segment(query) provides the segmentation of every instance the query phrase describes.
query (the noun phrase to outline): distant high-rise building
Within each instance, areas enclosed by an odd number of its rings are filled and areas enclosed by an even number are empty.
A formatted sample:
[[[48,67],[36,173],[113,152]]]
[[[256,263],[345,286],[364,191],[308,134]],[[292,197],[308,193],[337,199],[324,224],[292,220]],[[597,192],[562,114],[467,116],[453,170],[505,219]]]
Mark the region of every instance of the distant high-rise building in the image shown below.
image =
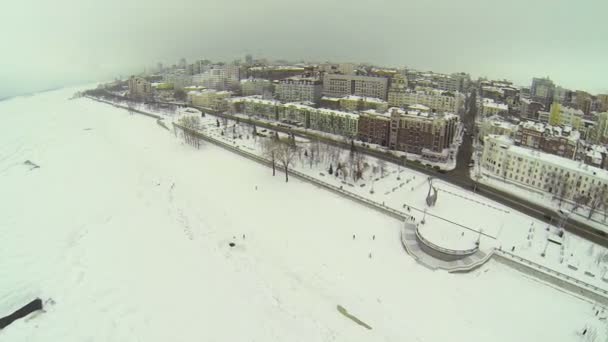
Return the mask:
[[[345,75],[351,75],[355,73],[355,67],[356,67],[354,63],[342,63],[338,65],[338,72]]]
[[[178,66],[180,67],[178,68],[185,69],[187,65],[186,59],[182,57],[179,62]]]
[[[253,58],[251,54],[247,54],[245,58],[245,63],[248,65],[252,65],[253,63]]]
[[[568,107],[561,105],[558,103],[553,103],[550,108],[550,112],[548,123],[553,126],[558,126],[563,125],[570,126],[576,129],[580,129],[582,124],[582,120],[584,116],[584,112],[582,110]]]
[[[239,86],[240,78],[240,68],[235,65],[210,65],[201,63],[201,73],[197,74],[192,77],[192,82],[197,85],[201,85],[211,89],[222,90],[226,90],[240,87]]]
[[[152,90],[150,82],[146,81],[144,78],[133,76],[131,76],[128,81],[128,86],[129,90],[128,97],[135,99],[143,99],[147,97],[151,94]]]
[[[532,100],[542,103],[546,107],[544,108],[549,108],[553,102],[554,98],[555,88],[555,84],[548,78],[533,78],[532,84],[530,90],[530,96]]]
[[[162,73],[164,71],[163,66],[164,65],[160,62],[158,62],[157,65],[157,71],[158,73]]]
[[[591,94],[588,93],[584,91],[578,90],[575,93],[575,100],[576,108],[582,110],[585,114],[590,115],[592,102],[593,102]]]

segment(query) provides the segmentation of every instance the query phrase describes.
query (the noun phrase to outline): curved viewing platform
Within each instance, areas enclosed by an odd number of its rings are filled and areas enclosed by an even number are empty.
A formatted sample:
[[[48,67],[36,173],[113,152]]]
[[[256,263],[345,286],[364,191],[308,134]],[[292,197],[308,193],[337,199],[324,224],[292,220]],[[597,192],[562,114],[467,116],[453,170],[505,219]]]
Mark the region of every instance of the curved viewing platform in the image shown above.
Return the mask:
[[[427,253],[442,260],[449,261],[462,259],[477,252],[479,249],[476,243],[478,235],[470,232],[460,232],[453,230],[447,230],[444,228],[438,228],[424,225],[416,227],[416,237],[422,249]]]
[[[456,249],[443,247],[430,241],[426,238],[420,235],[416,225],[412,223],[405,222],[402,229],[401,236],[402,243],[406,251],[416,259],[422,265],[432,270],[441,269],[451,272],[467,272],[480,266],[488,260],[493,253],[493,249],[487,252],[480,250],[475,244],[474,248],[466,248]]]

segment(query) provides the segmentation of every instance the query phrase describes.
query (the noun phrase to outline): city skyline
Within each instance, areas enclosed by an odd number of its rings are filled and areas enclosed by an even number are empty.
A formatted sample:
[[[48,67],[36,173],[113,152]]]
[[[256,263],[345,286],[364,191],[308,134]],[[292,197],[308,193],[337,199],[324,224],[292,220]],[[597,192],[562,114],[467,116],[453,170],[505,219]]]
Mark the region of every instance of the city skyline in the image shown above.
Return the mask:
[[[108,80],[118,75],[144,71],[142,66],[152,61],[196,57],[230,61],[246,54],[295,60],[327,60],[339,62],[366,62],[390,66],[407,66],[417,69],[448,73],[461,71],[470,73],[474,77],[507,78],[519,85],[528,85],[533,77],[549,77],[563,87],[599,93],[608,91],[608,87],[601,76],[608,73],[608,67],[602,57],[606,55],[606,47],[602,42],[608,31],[601,18],[608,4],[596,1],[586,1],[575,6],[562,2],[540,2],[530,3],[519,0],[499,9],[486,2],[469,0],[459,2],[437,1],[430,4],[392,1],[362,5],[354,5],[341,1],[325,4],[315,0],[300,8],[285,2],[266,0],[254,4],[242,2],[226,4],[215,1],[202,3],[188,0],[175,2],[150,1],[144,9],[113,0],[85,5],[72,0],[65,0],[58,3],[35,1],[10,4],[6,11],[14,14],[0,24],[5,32],[18,31],[20,36],[5,37],[1,63],[0,76],[4,81],[0,89],[0,97],[76,83]],[[301,16],[306,20],[294,22],[293,16]]]

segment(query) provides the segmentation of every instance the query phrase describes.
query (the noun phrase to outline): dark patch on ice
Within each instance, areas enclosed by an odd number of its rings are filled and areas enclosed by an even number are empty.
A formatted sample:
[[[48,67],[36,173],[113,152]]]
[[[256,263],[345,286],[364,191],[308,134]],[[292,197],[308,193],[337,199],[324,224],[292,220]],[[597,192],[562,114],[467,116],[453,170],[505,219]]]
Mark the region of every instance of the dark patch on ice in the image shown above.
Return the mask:
[[[92,130],[92,128],[85,128],[82,130],[88,131]]]
[[[364,327],[369,330],[372,330],[372,327],[367,324],[359,319],[355,316],[349,313],[345,308],[340,305],[337,305],[337,309],[340,313],[354,322],[359,325]]]
[[[237,245],[233,242],[230,242],[229,245],[230,247],[234,247]]]
[[[40,168],[40,166],[34,163],[29,160],[26,160],[24,163],[24,165],[26,165],[30,166],[30,170],[37,169],[35,168]]]
[[[43,308],[41,299],[37,298],[21,308],[9,315],[4,317],[0,318],[0,329],[2,329],[14,322],[16,320],[25,317],[30,314]]]

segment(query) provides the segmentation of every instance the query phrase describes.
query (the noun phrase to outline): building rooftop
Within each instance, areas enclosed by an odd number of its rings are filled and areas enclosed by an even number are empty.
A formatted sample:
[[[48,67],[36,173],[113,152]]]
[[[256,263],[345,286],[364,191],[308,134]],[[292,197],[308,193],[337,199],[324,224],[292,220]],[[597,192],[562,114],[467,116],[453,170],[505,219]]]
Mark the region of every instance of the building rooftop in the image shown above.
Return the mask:
[[[494,108],[501,110],[508,111],[508,106],[507,104],[495,102],[494,100],[487,98],[482,98],[482,105],[483,107]]]
[[[262,104],[273,105],[278,105],[282,103],[278,100],[274,100],[264,99],[259,95],[252,95],[254,96],[238,97],[234,97],[230,99],[228,99],[232,102],[249,102]]]

